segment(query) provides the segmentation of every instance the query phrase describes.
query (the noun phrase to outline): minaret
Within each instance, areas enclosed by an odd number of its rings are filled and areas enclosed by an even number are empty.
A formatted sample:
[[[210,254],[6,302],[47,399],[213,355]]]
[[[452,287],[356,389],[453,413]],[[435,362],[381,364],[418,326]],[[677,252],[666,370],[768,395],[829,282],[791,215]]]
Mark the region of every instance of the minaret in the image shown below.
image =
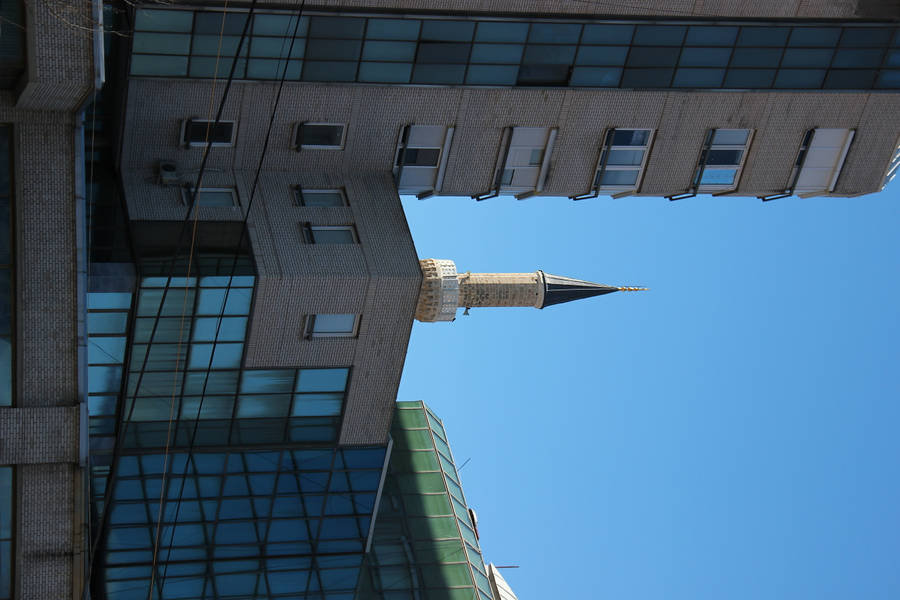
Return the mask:
[[[619,291],[633,291],[647,289],[631,287],[614,287],[545,273],[539,270],[532,273],[458,273],[454,261],[439,259],[425,259],[420,262],[424,277],[415,316],[421,322],[450,321],[455,319],[457,308],[528,306],[538,308]]]

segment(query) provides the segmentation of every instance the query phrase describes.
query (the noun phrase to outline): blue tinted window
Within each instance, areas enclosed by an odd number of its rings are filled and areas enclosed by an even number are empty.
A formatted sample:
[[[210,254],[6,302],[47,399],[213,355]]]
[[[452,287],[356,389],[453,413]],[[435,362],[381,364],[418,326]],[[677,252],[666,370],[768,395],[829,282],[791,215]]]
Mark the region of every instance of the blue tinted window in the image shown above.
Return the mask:
[[[634,25],[585,25],[581,42],[585,44],[630,44],[633,35]]]
[[[390,61],[410,61],[414,59],[417,46],[415,42],[387,41],[367,41],[364,46],[362,57],[365,60]]]
[[[789,49],[785,50],[781,65],[783,67],[828,67],[833,53],[833,49]]]
[[[412,83],[451,84],[461,84],[464,79],[466,68],[465,64],[455,65],[445,65],[434,64],[430,65],[417,65],[413,72]]]
[[[677,70],[673,82],[673,87],[688,87],[705,88],[720,87],[725,73],[725,69],[681,68]]]
[[[466,77],[466,83],[478,85],[515,85],[517,80],[519,66],[514,66],[470,65]]]
[[[789,42],[789,46],[822,47],[835,46],[841,34],[841,29],[837,28],[794,27]]]
[[[648,47],[633,47],[628,58],[627,66],[646,67],[652,67],[673,66],[677,63],[678,57],[678,52],[673,52],[671,48],[666,48],[660,47],[656,48]]]
[[[737,46],[758,46],[765,47],[784,46],[791,31],[791,27],[742,27],[739,36]]]
[[[419,63],[466,63],[468,59],[470,44],[462,43],[445,43],[423,42],[419,44],[416,60]]]
[[[632,44],[638,45],[661,46],[677,46],[681,45],[687,28],[683,26],[657,26],[643,25],[637,27]]]
[[[679,63],[682,66],[727,66],[731,55],[731,48],[694,48],[686,47],[682,51]]]
[[[576,64],[583,65],[623,65],[629,50],[628,46],[581,46],[578,52]]]
[[[503,22],[483,22],[478,24],[478,28],[475,37],[475,41],[496,42],[523,42],[527,39],[529,23]]]
[[[621,86],[627,88],[656,88],[669,87],[674,69],[626,69],[624,72]]]
[[[875,80],[877,74],[877,70],[866,70],[862,69],[848,70],[839,70],[835,69],[830,71],[825,81],[824,87],[830,89],[853,89],[858,90],[871,89]]]
[[[733,45],[738,34],[738,27],[724,26],[693,26],[689,28],[686,40],[686,45],[709,46],[729,46]]]
[[[806,70],[796,69],[781,69],[777,75],[774,86],[778,88],[792,89],[817,88],[821,87],[825,74],[825,69],[810,69]]]
[[[357,62],[313,61],[307,61],[304,66],[303,77],[303,81],[318,81],[325,82],[329,81],[342,82],[347,82],[354,81],[356,76]]]
[[[310,37],[338,38],[355,39],[361,38],[365,27],[366,19],[358,18],[336,17],[327,17],[317,16],[311,18],[309,33]]]
[[[731,67],[766,67],[777,68],[781,59],[783,49],[751,48],[736,48],[731,59]]]
[[[877,87],[881,88],[896,89],[900,88],[900,70],[883,70],[880,75],[877,83]]]
[[[524,47],[522,44],[474,44],[471,55],[470,62],[476,63],[518,64],[521,59]]]
[[[858,47],[887,45],[890,41],[893,31],[890,27],[878,28],[873,27],[855,28],[848,27],[843,30],[843,34],[840,41],[841,46],[854,46]]]
[[[471,41],[475,27],[475,23],[470,21],[454,21],[432,20],[425,20],[422,22],[421,37],[422,40],[437,41]]]
[[[884,53],[882,49],[841,49],[836,52],[831,66],[838,68],[856,68],[863,67],[876,68],[880,66],[882,62],[882,57]]]
[[[530,64],[564,64],[568,65],[572,63],[574,59],[577,46],[555,46],[551,45],[545,46],[539,46],[529,45],[526,49],[522,62]]]
[[[366,31],[366,39],[411,40],[417,40],[420,24],[420,20],[404,19],[377,19],[373,18],[368,20],[368,25]]]
[[[390,63],[362,62],[359,67],[359,80],[365,82],[402,83],[408,83],[412,70],[412,65],[404,63]]]
[[[581,31],[581,24],[562,24],[536,23],[531,25],[531,30],[528,41],[532,43],[557,44],[578,43]]]

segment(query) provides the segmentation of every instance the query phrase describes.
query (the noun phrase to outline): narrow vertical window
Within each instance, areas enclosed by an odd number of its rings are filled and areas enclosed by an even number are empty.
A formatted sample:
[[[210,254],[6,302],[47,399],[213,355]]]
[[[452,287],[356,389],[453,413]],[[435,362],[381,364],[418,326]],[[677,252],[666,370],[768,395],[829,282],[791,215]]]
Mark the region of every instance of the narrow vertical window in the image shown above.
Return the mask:
[[[706,140],[700,159],[698,168],[693,181],[693,186],[696,190],[705,191],[728,190],[737,186],[746,157],[746,153],[752,137],[752,131],[744,129],[715,129],[708,132]]]
[[[649,149],[653,135],[653,130],[647,129],[611,129],[606,133],[594,181],[595,188],[602,190],[634,190],[639,188],[648,157]]]

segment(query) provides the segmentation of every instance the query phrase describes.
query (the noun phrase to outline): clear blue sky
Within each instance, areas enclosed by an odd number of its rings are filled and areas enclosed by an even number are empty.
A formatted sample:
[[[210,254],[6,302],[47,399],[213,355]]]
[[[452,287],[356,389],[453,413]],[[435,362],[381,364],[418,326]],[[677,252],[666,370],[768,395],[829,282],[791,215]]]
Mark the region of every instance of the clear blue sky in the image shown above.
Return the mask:
[[[701,197],[675,202],[645,198],[571,200],[554,198],[472,200],[459,198],[403,199],[420,258],[453,258],[461,271],[544,271],[616,285],[647,285],[650,292],[614,294],[544,309],[480,309],[450,324],[415,324],[399,396],[401,400],[423,399],[444,419],[457,464],[472,458],[461,474],[468,502],[478,512],[483,551],[490,562],[522,566],[503,573],[521,599],[606,598],[637,600],[900,599],[900,182],[884,193],[858,199],[786,199],[765,203],[754,199]]]

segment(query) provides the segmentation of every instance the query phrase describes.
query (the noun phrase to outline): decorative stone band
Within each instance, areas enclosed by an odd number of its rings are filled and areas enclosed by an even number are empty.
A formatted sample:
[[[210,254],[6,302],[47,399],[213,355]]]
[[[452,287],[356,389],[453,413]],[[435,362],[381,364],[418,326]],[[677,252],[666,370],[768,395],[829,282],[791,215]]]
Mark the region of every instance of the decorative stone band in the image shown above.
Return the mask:
[[[460,286],[456,266],[452,260],[436,259],[425,259],[419,261],[424,275],[415,316],[416,319],[422,322],[451,321],[455,319],[460,299]]]

